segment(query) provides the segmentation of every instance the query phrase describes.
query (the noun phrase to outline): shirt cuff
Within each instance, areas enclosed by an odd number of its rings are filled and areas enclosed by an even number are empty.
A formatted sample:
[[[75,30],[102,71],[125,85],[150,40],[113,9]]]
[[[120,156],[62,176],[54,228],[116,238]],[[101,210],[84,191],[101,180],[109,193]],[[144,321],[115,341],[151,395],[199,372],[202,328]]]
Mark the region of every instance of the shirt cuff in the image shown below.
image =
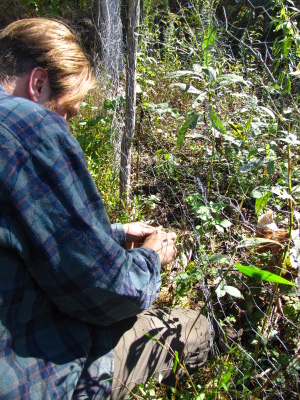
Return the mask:
[[[125,231],[122,224],[120,223],[113,223],[115,224],[111,224],[111,235],[113,239],[114,240],[121,246],[124,248],[125,248],[126,242],[126,236]]]

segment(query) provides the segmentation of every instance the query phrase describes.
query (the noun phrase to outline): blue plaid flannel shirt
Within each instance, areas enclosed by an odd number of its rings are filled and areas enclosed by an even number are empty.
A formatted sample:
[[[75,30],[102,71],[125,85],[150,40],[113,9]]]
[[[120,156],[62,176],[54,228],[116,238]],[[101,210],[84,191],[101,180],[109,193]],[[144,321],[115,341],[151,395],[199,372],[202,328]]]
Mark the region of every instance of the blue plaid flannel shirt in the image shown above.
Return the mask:
[[[0,86],[0,326],[0,399],[14,400],[19,399],[41,400],[52,399],[103,399],[110,395],[113,373],[113,353],[109,328],[110,324],[136,314],[148,308],[157,296],[160,284],[160,263],[158,255],[150,249],[142,248],[125,251],[125,232],[120,224],[110,224],[104,206],[86,166],[83,153],[78,143],[69,131],[66,121],[55,113],[28,100],[10,96]]]

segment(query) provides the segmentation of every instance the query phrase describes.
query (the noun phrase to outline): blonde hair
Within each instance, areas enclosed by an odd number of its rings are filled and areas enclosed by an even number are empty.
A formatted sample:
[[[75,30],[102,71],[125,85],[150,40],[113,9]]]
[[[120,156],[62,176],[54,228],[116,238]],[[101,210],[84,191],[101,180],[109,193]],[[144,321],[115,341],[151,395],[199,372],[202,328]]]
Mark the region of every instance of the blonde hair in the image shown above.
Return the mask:
[[[0,34],[0,82],[7,82],[28,72],[38,66],[42,67],[48,72],[48,76],[53,98],[57,98],[65,96],[64,103],[68,106],[74,105],[82,100],[89,90],[95,86],[95,80],[89,63],[75,36],[66,25],[58,21],[44,18],[29,18],[16,21],[12,23],[2,30]]]

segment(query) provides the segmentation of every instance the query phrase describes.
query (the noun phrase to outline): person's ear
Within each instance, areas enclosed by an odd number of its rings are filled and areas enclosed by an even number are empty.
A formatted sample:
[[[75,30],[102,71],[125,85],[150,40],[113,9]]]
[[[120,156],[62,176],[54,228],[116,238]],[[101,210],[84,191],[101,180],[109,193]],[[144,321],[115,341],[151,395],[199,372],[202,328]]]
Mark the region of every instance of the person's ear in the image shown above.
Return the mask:
[[[29,77],[28,88],[29,99],[33,101],[42,105],[43,104],[51,99],[51,89],[49,84],[48,73],[44,68],[40,67],[35,67],[31,72]]]

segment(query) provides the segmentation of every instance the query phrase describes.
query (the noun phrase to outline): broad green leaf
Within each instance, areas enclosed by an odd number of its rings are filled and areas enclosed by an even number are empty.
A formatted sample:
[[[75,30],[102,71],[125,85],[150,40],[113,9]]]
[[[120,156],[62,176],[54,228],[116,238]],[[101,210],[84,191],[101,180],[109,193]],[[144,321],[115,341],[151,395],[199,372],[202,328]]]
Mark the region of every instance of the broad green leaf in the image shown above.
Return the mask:
[[[218,285],[216,289],[216,293],[218,297],[222,297],[225,296],[226,293],[234,297],[239,298],[243,298],[243,297],[240,291],[236,288],[232,286],[228,285],[226,285],[224,281],[220,281],[220,278],[217,278],[214,283]]]
[[[198,120],[203,120],[203,114],[198,114],[192,113],[187,121],[183,124],[178,133],[177,142],[177,144],[179,147],[183,145],[186,132],[189,130],[187,129],[193,129],[196,127]]]
[[[262,160],[260,160],[250,163],[245,164],[239,169],[239,173],[245,173],[250,171],[258,167],[262,164]]]
[[[209,78],[211,82],[215,82],[216,80],[216,70],[214,68],[210,67],[203,67],[202,70]]]
[[[251,197],[256,199],[259,198],[263,197],[264,194],[265,193],[257,189],[253,189],[250,193],[250,195]]]
[[[215,224],[215,227],[217,231],[223,234],[224,233],[224,229],[221,225],[217,224]]]
[[[209,262],[220,262],[220,263],[228,261],[228,256],[223,254],[218,254],[220,255],[214,255],[210,257],[209,258]]]
[[[243,296],[240,291],[240,290],[235,287],[227,285],[225,285],[223,289],[230,295],[237,298],[243,298]]]
[[[228,382],[230,380],[233,367],[234,366],[229,366],[228,368],[223,375],[222,374],[221,380],[220,382],[221,386],[225,386]]]
[[[210,46],[214,45],[216,36],[216,28],[213,24],[207,31],[205,35],[202,44],[202,48],[204,52],[209,46]]]
[[[221,221],[220,220],[220,225],[224,228],[229,228],[232,224],[229,220],[225,219]]]
[[[248,133],[249,129],[250,129],[252,120],[251,116],[250,116],[247,121],[244,127],[245,134],[246,133]]]
[[[271,179],[274,175],[275,171],[275,162],[276,161],[272,160],[268,162],[267,165],[267,170],[270,177]]]
[[[213,127],[218,131],[223,134],[226,134],[226,131],[224,126],[217,115],[213,110],[210,106],[209,117],[212,122]]]
[[[137,94],[142,93],[143,93],[143,91],[140,85],[138,84],[136,84],[136,92]]]
[[[201,94],[202,92],[192,85],[183,83],[176,83],[169,85],[172,87],[178,87],[183,91],[188,93],[197,94]]]
[[[256,198],[255,205],[255,211],[257,216],[259,215],[260,211],[264,208],[268,201],[271,195],[271,192],[266,192],[262,197],[258,198]]]
[[[243,80],[245,79],[241,76],[236,74],[222,74],[218,76],[219,85],[222,86],[227,86],[225,85],[240,83],[244,85],[249,86],[250,84],[250,82]]]
[[[264,244],[268,244],[272,243],[283,247],[284,245],[274,240],[269,239],[265,238],[248,238],[240,243],[237,247],[238,248],[248,247],[259,246]]]
[[[179,71],[172,72],[168,74],[167,75],[168,78],[176,78],[188,75],[192,75],[196,77],[196,76],[200,77],[202,76],[194,71],[188,70],[177,70]]]
[[[240,272],[244,274],[253,278],[275,283],[284,284],[292,286],[295,286],[295,284],[277,275],[273,274],[268,271],[262,270],[256,267],[252,266],[246,266],[236,263],[235,266]]]
[[[281,138],[277,140],[285,142],[291,145],[299,145],[300,143],[300,141],[296,138],[298,137],[294,134],[287,134],[285,138]]]
[[[271,192],[275,194],[280,198],[286,200],[284,199],[288,199],[291,200],[295,202],[295,201],[292,196],[290,196],[288,192],[284,189],[282,189],[278,186],[274,187],[272,187]]]
[[[287,57],[289,53],[291,48],[291,44],[292,42],[290,38],[285,38],[282,42],[282,49],[284,58],[288,58]]]
[[[173,368],[174,373],[176,373],[177,367],[179,361],[178,352],[176,349],[174,353],[175,353]]]
[[[226,292],[223,287],[219,286],[218,286],[215,293],[216,293],[217,297],[219,298],[225,296]]]
[[[289,77],[290,76],[287,76],[285,82],[283,90],[284,93],[290,93],[291,91],[291,81]]]
[[[243,131],[243,127],[239,124],[235,124],[231,122],[228,122],[228,125],[233,129],[235,137],[239,138],[243,138],[241,139],[245,140],[245,135]]]
[[[155,81],[150,79],[146,79],[145,82],[146,83],[150,85],[150,86],[154,86],[155,85]]]
[[[276,119],[276,117],[273,111],[266,107],[262,106],[260,106],[259,109],[264,111],[265,112],[274,120]]]
[[[208,92],[204,91],[200,93],[197,97],[192,105],[193,109],[194,108],[198,106],[204,102],[204,101],[207,97],[207,93]]]
[[[203,39],[202,46],[204,62],[206,66],[208,66],[210,59],[210,49],[214,46],[216,35],[216,28],[213,24],[213,26],[209,27]]]
[[[296,70],[290,73],[288,74],[291,76],[296,76],[300,75],[300,70]]]
[[[198,74],[200,74],[202,72],[202,68],[203,68],[201,65],[197,64],[193,64],[193,70]]]
[[[198,216],[202,219],[208,220],[207,219],[207,217],[211,216],[210,215],[210,211],[208,207],[204,206],[200,206],[197,211],[197,216]]]

